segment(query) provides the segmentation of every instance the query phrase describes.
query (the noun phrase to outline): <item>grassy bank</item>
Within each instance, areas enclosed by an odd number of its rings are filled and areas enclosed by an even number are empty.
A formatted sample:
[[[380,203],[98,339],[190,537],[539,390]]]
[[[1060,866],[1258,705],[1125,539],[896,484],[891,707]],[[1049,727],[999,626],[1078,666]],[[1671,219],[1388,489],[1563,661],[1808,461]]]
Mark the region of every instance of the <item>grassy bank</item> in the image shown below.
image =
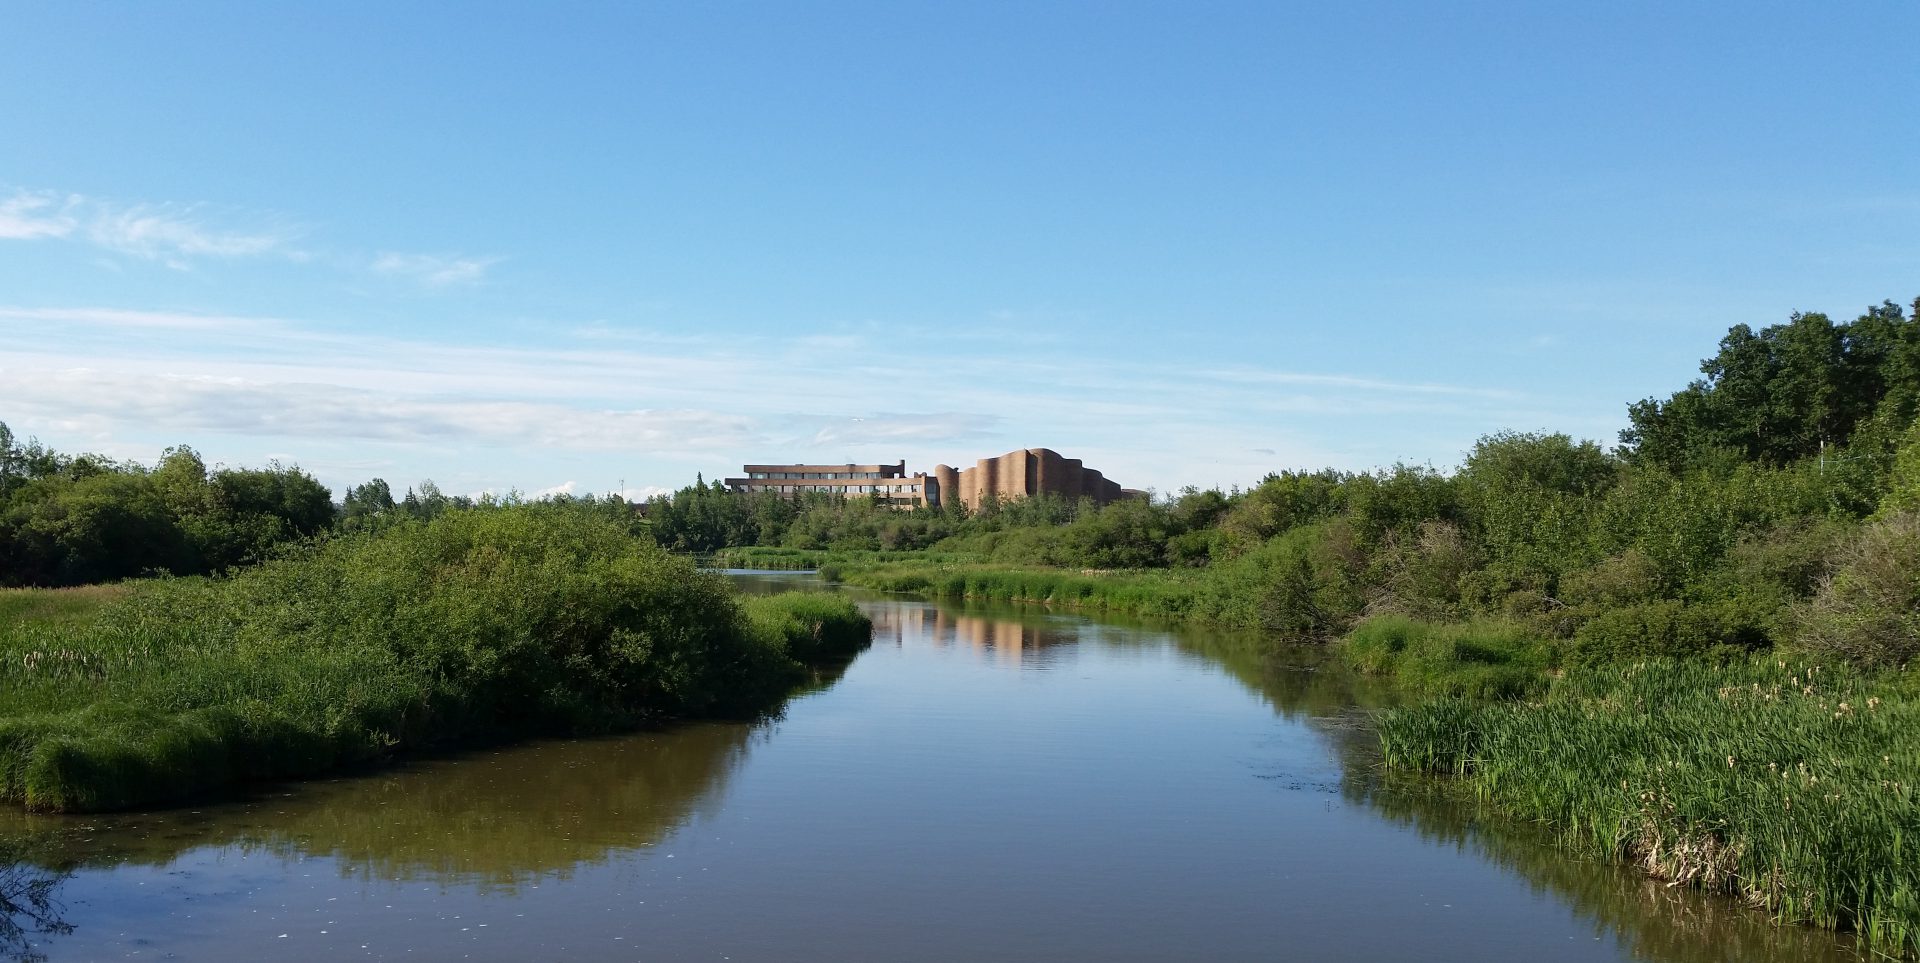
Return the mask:
[[[1333,646],[1345,663],[1366,674],[1388,678],[1401,688],[1426,696],[1456,696],[1489,699],[1511,699],[1538,695],[1546,690],[1562,656],[1553,644],[1513,624],[1491,621],[1437,624],[1396,616],[1381,616],[1362,622]]]
[[[531,507],[455,514],[370,535],[338,538],[309,551],[219,580],[181,579],[138,583],[119,596],[8,595],[10,618],[0,622],[0,800],[48,811],[83,811],[144,805],[223,792],[249,782],[311,775],[423,747],[521,736],[615,730],[676,718],[750,715],[770,708],[807,676],[806,664],[849,654],[867,643],[871,627],[848,600],[810,595],[769,596],[741,603],[720,576],[705,573],[612,525],[577,513]]]
[[[1920,813],[1913,788],[1920,779],[1920,705],[1911,673],[1874,674],[1766,656],[1719,666],[1699,661],[1658,660],[1632,665],[1570,670],[1541,702],[1481,702],[1447,699],[1386,713],[1379,726],[1388,767],[1457,776],[1470,791],[1508,814],[1553,826],[1569,845],[1588,854],[1635,863],[1653,876],[1731,895],[1770,910],[1782,920],[1857,931],[1875,947],[1895,953],[1920,954]]]
[[[1168,571],[1095,572],[993,565],[980,563],[872,562],[868,561],[829,562],[821,567],[822,576],[881,591],[916,593],[935,597],[1049,604],[1146,617],[1201,617],[1199,582]]]
[[[904,551],[882,550],[819,550],[761,546],[719,549],[710,556],[713,566],[722,568],[778,571],[843,570],[895,565],[950,565],[978,561],[969,554],[926,550]]]

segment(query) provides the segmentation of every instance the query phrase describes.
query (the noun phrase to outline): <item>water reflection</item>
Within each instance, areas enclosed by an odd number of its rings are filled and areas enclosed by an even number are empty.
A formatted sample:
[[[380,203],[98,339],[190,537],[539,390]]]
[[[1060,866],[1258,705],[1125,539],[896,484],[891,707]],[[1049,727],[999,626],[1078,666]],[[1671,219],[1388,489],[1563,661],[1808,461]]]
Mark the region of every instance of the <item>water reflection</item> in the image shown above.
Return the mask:
[[[1562,903],[1590,925],[1594,938],[1614,940],[1635,958],[1710,963],[1845,959],[1860,951],[1852,939],[1805,927],[1775,925],[1766,914],[1686,887],[1672,887],[1626,868],[1572,857],[1538,827],[1507,820],[1439,780],[1386,774],[1380,767],[1377,740],[1370,723],[1373,712],[1400,702],[1402,695],[1329,659],[1324,647],[1273,643],[1259,635],[1121,618],[1102,618],[1098,625],[1039,606],[914,602],[890,599],[868,603],[876,624],[876,643],[966,646],[1005,665],[1033,667],[1033,652],[1069,643],[1125,647],[1171,643],[1231,676],[1284,717],[1303,722],[1325,740],[1338,759],[1340,795],[1431,842],[1479,854],[1528,882],[1533,891]],[[1290,788],[1312,788],[1288,779]]]
[[[37,865],[28,857],[26,840],[0,840],[0,957],[31,963],[47,959],[37,937],[65,935],[74,928],[63,919],[64,908],[58,899],[59,887],[71,873],[47,870]]]
[[[1384,778],[1367,718],[1394,694],[1327,661],[1321,648],[1272,645],[1260,637],[1116,619],[1089,620],[1032,606],[933,603],[890,596],[860,596],[875,625],[874,648],[857,662],[858,678],[795,711],[805,724],[702,724],[620,738],[528,745],[422,762],[193,811],[77,818],[0,815],[0,838],[16,840],[11,872],[0,868],[0,957],[34,958],[36,940],[65,927],[56,898],[66,874],[148,867],[148,880],[211,853],[255,853],[291,865],[315,858],[350,886],[306,895],[310,906],[377,891],[383,907],[404,882],[434,890],[446,914],[511,904],[547,927],[516,949],[551,958],[577,956],[546,940],[645,932],[651,959],[711,951],[716,933],[758,948],[760,958],[1165,958],[1169,940],[1215,958],[1270,958],[1277,945],[1308,955],[1407,953],[1431,938],[1435,958],[1471,959],[1498,942],[1470,928],[1525,933],[1530,953],[1565,938],[1571,958],[1704,962],[1845,959],[1849,946],[1820,931],[1773,927],[1761,913],[1565,856],[1536,830],[1497,819],[1431,781]],[[1417,906],[1413,874],[1467,886],[1491,912],[1460,935],[1431,932],[1457,918]],[[247,959],[247,947],[224,932],[176,934],[188,957]],[[84,921],[76,956],[104,955],[117,908]],[[265,902],[303,908],[271,871],[257,871]],[[668,908],[627,932],[604,922]],[[452,954],[423,934],[413,949]],[[792,586],[791,577],[760,579],[760,590]],[[1468,866],[1436,869],[1435,852]],[[372,905],[353,923],[373,931]],[[394,940],[422,932],[402,920]]]
[[[346,877],[431,882],[505,892],[538,878],[566,878],[582,866],[605,861],[618,853],[650,846],[688,820],[713,810],[756,737],[756,728],[742,724],[699,724],[636,736],[531,744],[406,765],[393,770],[302,785],[281,797],[210,806],[200,810],[76,817],[12,816],[0,829],[36,843],[35,852],[55,869],[133,864],[163,866],[196,846],[227,846],[288,856],[329,857]]]
[[[1670,886],[1627,868],[1577,858],[1560,849],[1538,826],[1518,825],[1486,809],[1442,781],[1398,776],[1376,779],[1368,772],[1347,782],[1349,795],[1363,799],[1388,820],[1414,829],[1424,839],[1474,851],[1526,880],[1537,891],[1565,903],[1598,934],[1611,936],[1642,959],[1687,961],[1691,963],[1759,963],[1836,959],[1863,952],[1849,937],[1802,926],[1776,926],[1766,913],[1686,887]]]
[[[1065,620],[1048,617],[1047,613],[1024,612],[1012,607],[965,609],[932,604],[889,600],[865,602],[865,606],[874,623],[875,645],[929,645],[939,648],[966,648],[982,660],[1015,667],[1046,668],[1053,663],[1037,656],[1046,648],[1083,641],[1085,625],[1079,619]]]

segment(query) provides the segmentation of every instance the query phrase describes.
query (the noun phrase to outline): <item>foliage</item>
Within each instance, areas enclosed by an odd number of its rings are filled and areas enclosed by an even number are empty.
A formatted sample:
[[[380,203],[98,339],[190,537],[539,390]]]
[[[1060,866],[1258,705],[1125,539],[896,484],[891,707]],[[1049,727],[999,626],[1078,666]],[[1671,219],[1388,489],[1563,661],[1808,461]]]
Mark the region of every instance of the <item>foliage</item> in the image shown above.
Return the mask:
[[[1859,531],[1842,551],[1834,571],[1802,613],[1800,643],[1813,653],[1874,665],[1905,665],[1920,657],[1920,511],[1903,511],[1881,518]]]
[[[0,623],[0,798],[51,811],[114,808],[219,792],[239,783],[311,774],[421,746],[539,733],[607,730],[673,717],[748,714],[767,709],[804,676],[800,662],[849,653],[864,641],[867,625],[848,602],[780,598],[741,608],[724,580],[631,535],[622,524],[562,505],[536,504],[448,513],[327,541],[222,579],[172,579],[139,584],[92,619]]]
[[[1920,318],[1908,318],[1897,305],[1886,301],[1850,323],[1835,323],[1821,313],[1796,314],[1786,323],[1758,331],[1739,324],[1721,341],[1719,353],[1701,364],[1704,377],[1664,401],[1648,399],[1630,406],[1631,425],[1620,437],[1631,459],[1679,470],[1733,459],[1780,465],[1846,445],[1856,431],[1882,414],[1903,425],[1912,421],[1920,390]]]
[[[315,536],[332,526],[333,510],[328,490],[298,469],[275,465],[265,469],[218,468],[210,472],[197,454],[186,447],[170,448],[153,469],[91,456],[66,456],[43,448],[36,442],[16,443],[11,432],[0,423],[0,585],[75,585],[119,580],[155,572],[178,574],[208,574],[266,558],[279,546]]]
[[[1338,644],[1346,661],[1367,674],[1388,676],[1404,687],[1422,694],[1500,699],[1537,695],[1546,689],[1549,671],[1555,667],[1557,653],[1549,643],[1510,623],[1490,622],[1436,624],[1395,616],[1382,616],[1363,621]]]

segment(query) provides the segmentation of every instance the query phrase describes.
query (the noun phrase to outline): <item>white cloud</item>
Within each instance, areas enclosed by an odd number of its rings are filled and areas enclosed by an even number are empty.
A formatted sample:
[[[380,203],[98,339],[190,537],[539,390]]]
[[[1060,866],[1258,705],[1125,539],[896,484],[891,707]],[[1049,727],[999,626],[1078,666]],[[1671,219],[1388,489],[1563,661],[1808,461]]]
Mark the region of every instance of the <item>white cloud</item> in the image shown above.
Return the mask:
[[[196,330],[281,328],[286,324],[278,319],[214,315],[179,312],[165,312],[96,308],[24,308],[0,306],[0,320],[61,323],[111,329],[142,329],[146,328]]]
[[[958,412],[927,414],[884,413],[860,417],[832,418],[817,430],[810,440],[812,446],[857,445],[911,441],[954,441],[985,436],[1001,419],[993,416]]]
[[[1247,482],[1285,467],[1371,468],[1405,456],[1449,462],[1477,434],[1515,425],[1566,424],[1570,420],[1514,392],[1259,368],[1156,364],[1089,357],[1079,346],[1059,351],[945,348],[931,367],[924,351],[873,340],[857,351],[833,350],[808,339],[758,338],[743,344],[720,336],[625,343],[590,332],[517,347],[343,333],[287,320],[156,311],[0,307],[0,416],[16,424],[110,440],[143,433],[175,442],[217,435],[260,439],[258,451],[325,452],[320,458],[388,458],[396,472],[455,479],[463,488],[536,481],[522,470],[676,484],[752,461],[895,461],[960,464],[1015,448],[1048,445],[1136,487]]]
[[[387,275],[409,277],[435,287],[476,283],[483,280],[488,270],[502,259],[494,257],[445,256],[383,252],[370,265],[375,272]]]
[[[501,258],[383,252],[372,257],[347,253],[319,254],[293,245],[306,232],[272,215],[219,210],[207,204],[159,203],[124,203],[105,198],[40,190],[17,189],[9,196],[0,197],[0,240],[63,240],[79,242],[120,257],[159,262],[177,269],[189,269],[195,261],[272,257],[299,264],[322,263],[410,279],[435,287],[479,283]]]
[[[356,439],[413,444],[448,444],[648,453],[711,451],[747,442],[753,429],[750,418],[710,411],[665,409],[592,410],[561,403],[412,396],[311,382],[266,382],[234,377],[190,376],[82,368],[50,369],[0,365],[1,398],[11,409],[70,420],[98,419],[125,424],[165,425],[175,432],[214,432],[283,438]]]
[[[49,192],[17,191],[14,196],[0,201],[0,239],[30,240],[40,238],[62,238],[72,233],[78,223],[71,211],[77,199],[60,197]]]
[[[160,261],[177,268],[185,268],[191,259],[253,257],[280,252],[293,237],[290,231],[244,231],[218,228],[205,224],[194,207],[175,205],[139,205],[122,209],[94,201],[95,210],[86,227],[87,238],[100,247],[134,257]]]
[[[164,263],[184,270],[193,259],[255,257],[272,254],[296,257],[303,255],[286,247],[299,232],[283,226],[247,229],[212,225],[209,210],[204,205],[162,204],[122,204],[106,199],[77,194],[60,195],[46,191],[16,190],[12,196],[0,201],[0,238],[16,240],[76,239],[116,254]]]

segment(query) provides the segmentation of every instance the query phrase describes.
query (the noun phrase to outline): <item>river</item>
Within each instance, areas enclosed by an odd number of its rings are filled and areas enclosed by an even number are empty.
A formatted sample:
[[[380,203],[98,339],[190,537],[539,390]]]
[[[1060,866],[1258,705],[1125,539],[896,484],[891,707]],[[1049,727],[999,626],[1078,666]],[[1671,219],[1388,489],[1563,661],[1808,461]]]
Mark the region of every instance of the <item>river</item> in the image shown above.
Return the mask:
[[[615,738],[536,743],[407,763],[366,774],[280,787],[237,802],[153,813],[79,817],[0,816],[0,836],[32,846],[30,861],[0,872],[0,920],[0,956],[64,960],[584,960],[588,961],[1377,960],[1741,961],[1858,959],[1844,937],[1770,925],[1760,913],[1560,854],[1534,831],[1484,817],[1425,781],[1381,783],[1365,718],[1391,697],[1322,663],[1314,649],[1272,651],[1251,638],[1044,611],[861,596],[877,627],[873,648],[760,725],[705,723]],[[746,590],[819,585],[805,576],[741,576]],[[40,932],[21,892],[37,883],[48,897]]]

